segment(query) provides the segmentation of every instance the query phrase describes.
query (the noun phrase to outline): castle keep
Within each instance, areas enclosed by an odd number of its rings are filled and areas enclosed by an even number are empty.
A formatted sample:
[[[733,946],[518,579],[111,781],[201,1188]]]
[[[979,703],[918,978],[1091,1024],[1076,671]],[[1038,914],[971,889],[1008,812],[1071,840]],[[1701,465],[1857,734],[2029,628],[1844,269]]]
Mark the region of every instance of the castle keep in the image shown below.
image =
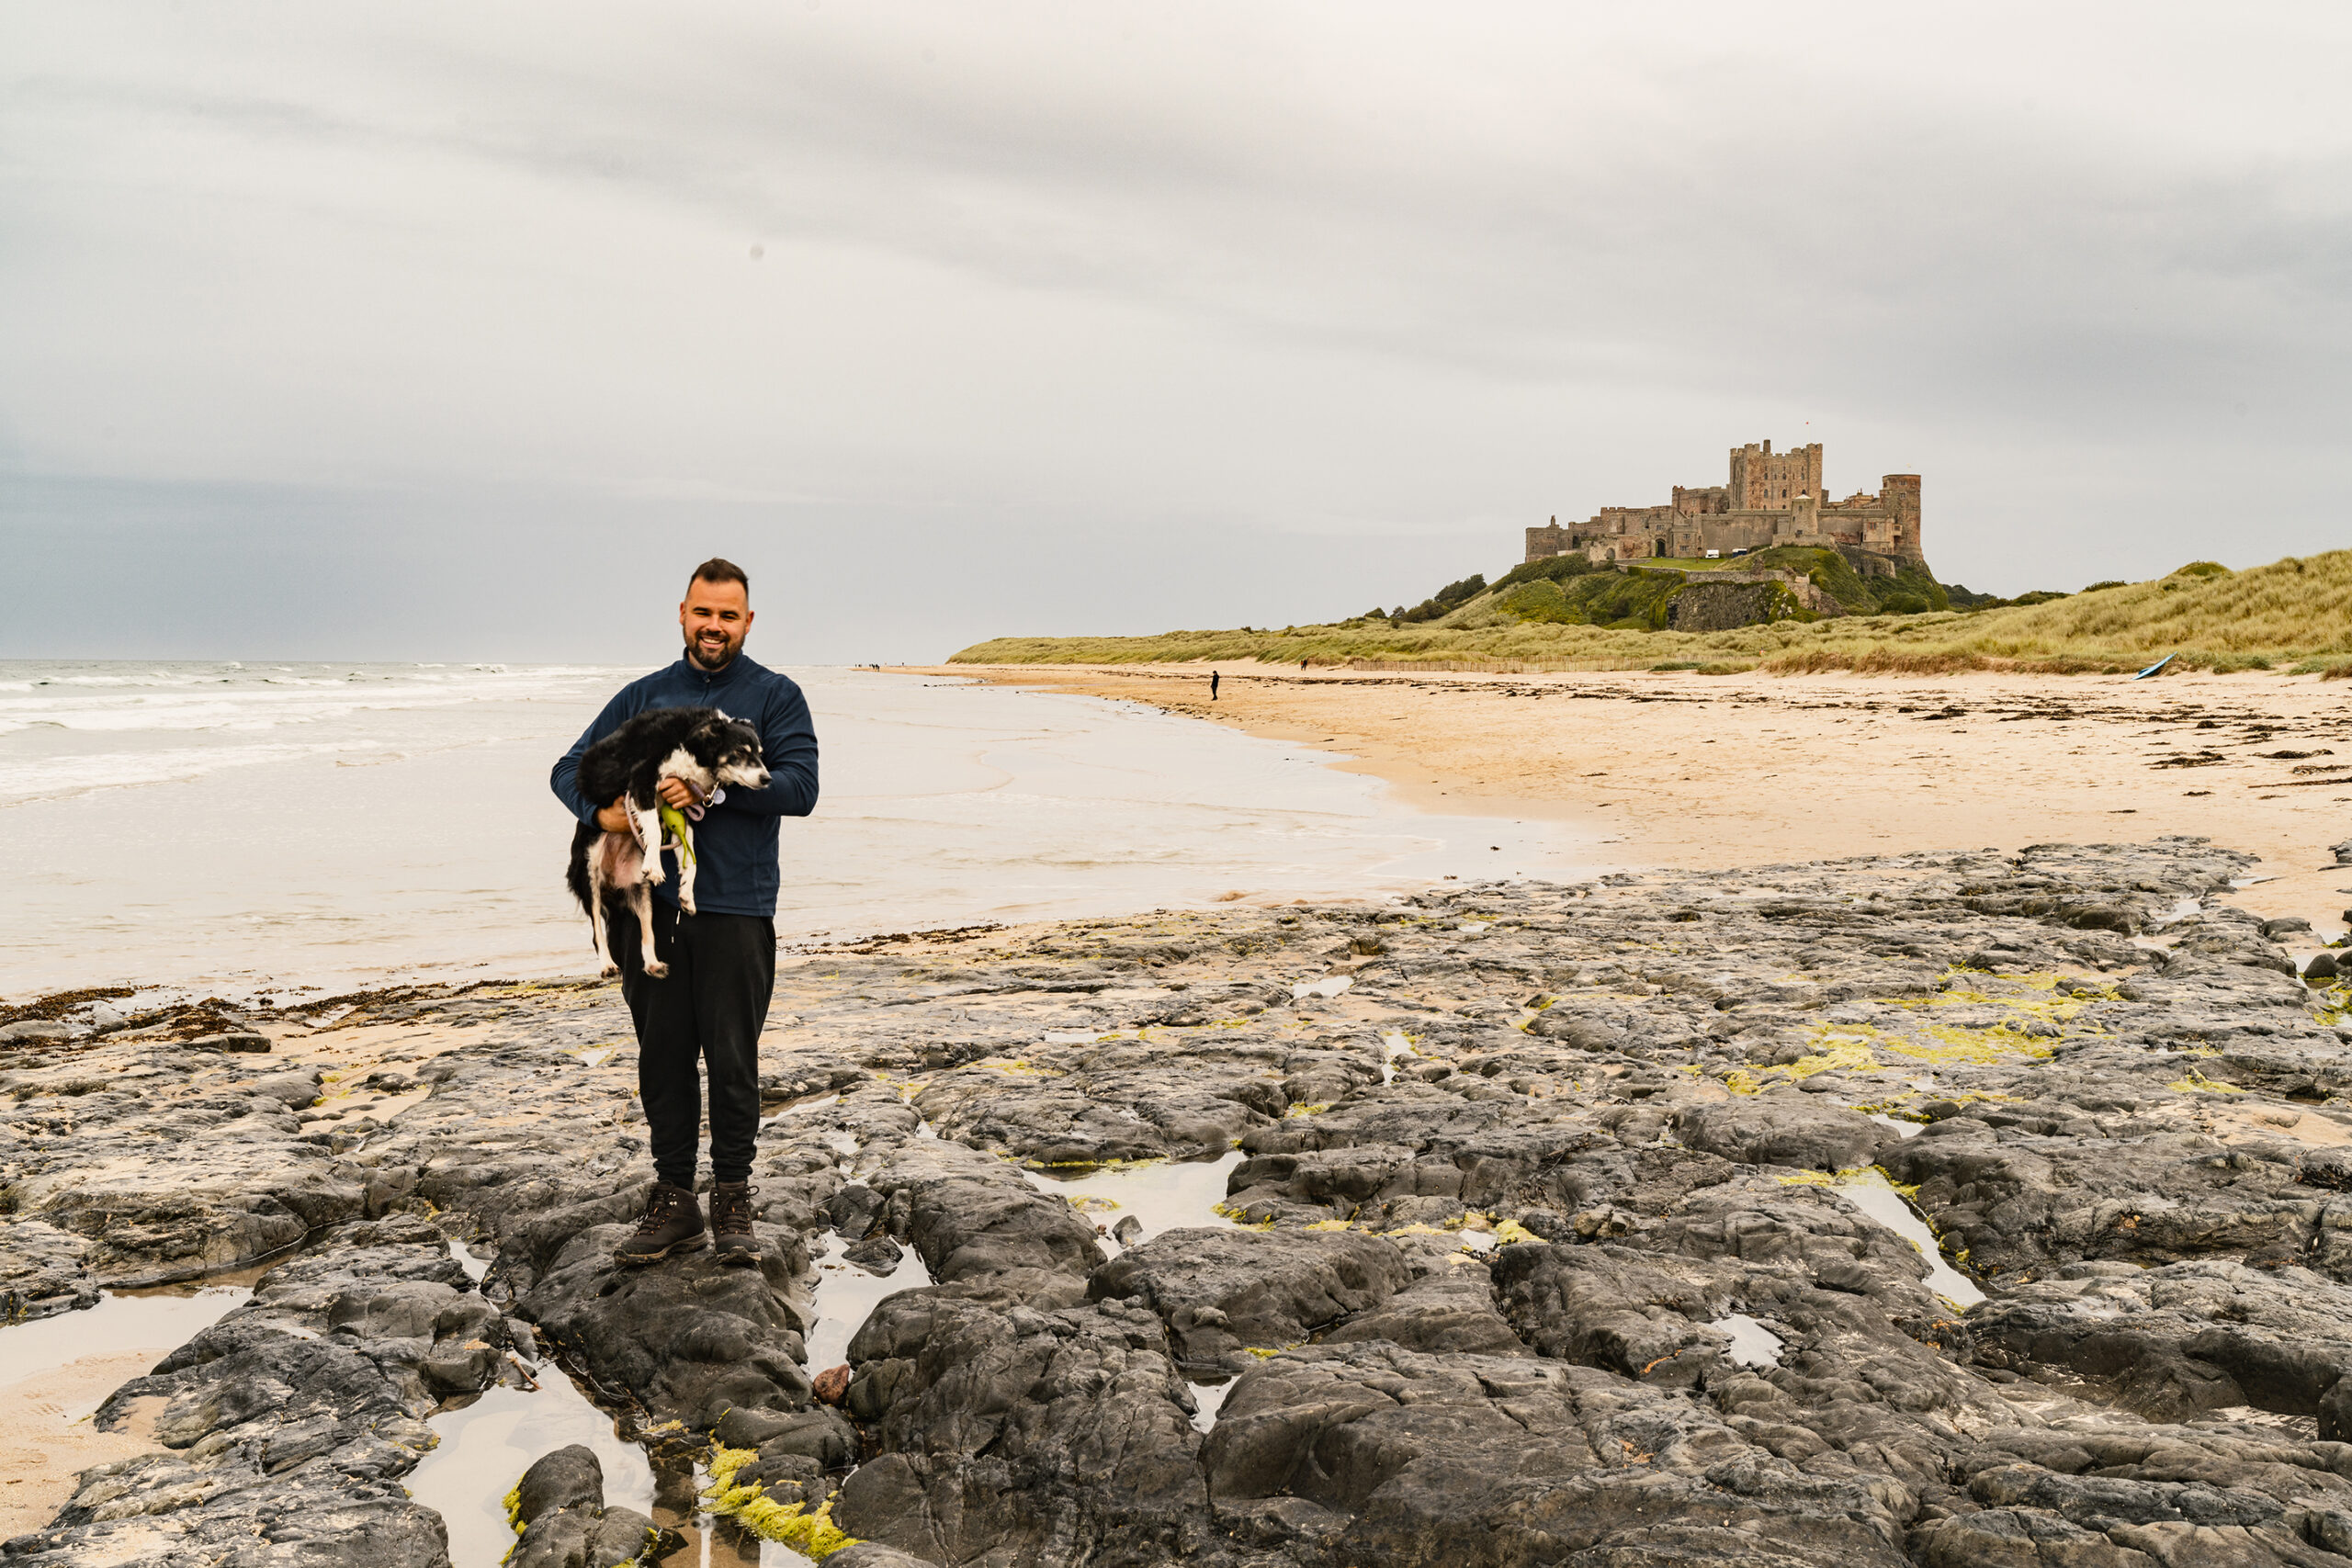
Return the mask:
[[[1695,558],[1777,546],[1851,547],[1913,562],[1925,563],[1920,534],[1920,477],[1909,474],[1883,475],[1882,491],[1831,502],[1824,493],[1822,446],[1818,443],[1776,454],[1770,440],[1730,450],[1728,484],[1704,488],[1674,487],[1670,502],[1645,507],[1605,507],[1585,523],[1529,528],[1526,532],[1526,561],[1580,552],[1596,561],[1668,557]]]

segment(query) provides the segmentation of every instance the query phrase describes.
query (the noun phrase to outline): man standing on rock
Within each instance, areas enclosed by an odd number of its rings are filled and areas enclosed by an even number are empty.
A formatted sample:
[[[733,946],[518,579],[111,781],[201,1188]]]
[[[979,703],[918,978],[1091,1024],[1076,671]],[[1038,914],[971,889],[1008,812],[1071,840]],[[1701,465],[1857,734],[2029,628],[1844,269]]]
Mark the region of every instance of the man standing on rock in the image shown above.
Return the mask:
[[[744,571],[716,557],[695,569],[678,613],[685,645],[681,660],[623,687],[552,770],[553,791],[580,819],[614,833],[630,830],[623,803],[587,801],[580,792],[576,772],[586,750],[638,713],[664,706],[714,706],[759,728],[771,783],[763,790],[724,789],[706,803],[695,829],[697,914],[677,908],[675,856],[667,856],[669,878],[653,890],[656,957],[671,965],[666,979],[643,975],[635,921],[614,921],[608,936],[639,1043],[639,1095],[647,1121],[657,1179],[636,1233],[616,1252],[621,1262],[647,1263],[705,1245],[707,1229],[723,1261],[756,1262],[750,1180],[760,1107],[756,1048],[772,996],[775,963],[775,903],[780,878],[778,818],[808,816],[818,798],[818,747],[806,701],[796,682],[751,660],[741,650],[753,619]],[[708,1077],[712,1203],[707,1228],[695,1191],[705,1067]],[[661,784],[662,800],[681,811],[696,804],[686,784],[673,778]]]

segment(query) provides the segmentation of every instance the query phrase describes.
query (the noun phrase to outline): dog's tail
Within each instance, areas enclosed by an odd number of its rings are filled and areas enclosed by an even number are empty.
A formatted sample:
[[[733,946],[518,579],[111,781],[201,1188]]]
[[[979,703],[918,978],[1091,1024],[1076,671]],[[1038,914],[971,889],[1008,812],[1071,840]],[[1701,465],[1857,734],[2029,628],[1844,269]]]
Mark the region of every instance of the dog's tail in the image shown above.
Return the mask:
[[[582,823],[576,827],[566,877],[567,884],[585,913],[594,918],[588,856],[596,852],[597,842],[603,836],[602,830],[594,825]]]

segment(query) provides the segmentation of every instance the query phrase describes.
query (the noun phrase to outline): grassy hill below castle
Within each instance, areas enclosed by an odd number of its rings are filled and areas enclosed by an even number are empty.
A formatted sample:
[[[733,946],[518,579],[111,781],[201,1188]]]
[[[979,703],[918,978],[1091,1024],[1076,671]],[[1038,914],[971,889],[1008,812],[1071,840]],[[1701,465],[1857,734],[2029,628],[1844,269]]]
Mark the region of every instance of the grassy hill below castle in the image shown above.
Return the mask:
[[[1265,663],[1513,665],[1549,669],[1698,669],[1712,672],[1759,668],[1777,672],[1847,670],[1932,672],[1988,667],[2069,672],[2132,670],[2173,653],[2177,667],[2212,670],[2296,668],[2352,675],[2352,550],[2333,551],[2234,572],[2211,562],[2194,562],[2160,580],[1988,602],[1915,568],[1894,577],[1862,577],[1835,550],[1771,549],[1730,561],[1644,561],[1623,572],[1569,558],[1523,564],[1489,585],[1477,577],[1449,585],[1418,607],[1319,626],[1173,632],[1157,636],[991,639],[957,652],[951,663],[1123,663],[1255,659]],[[1845,616],[1815,619],[1809,612],[1728,631],[1685,633],[1661,629],[1683,570],[1770,568],[1803,574],[1849,611]]]
[[[1855,555],[1885,575],[1863,576],[1844,552],[1829,548],[1779,547],[1727,559],[1657,559],[1628,563],[1622,569],[1569,556],[1523,563],[1477,593],[1458,593],[1477,580],[1453,584],[1422,605],[1390,616],[1392,624],[1438,620],[1460,627],[1539,623],[1642,631],[1668,629],[1669,607],[1679,590],[1702,572],[1775,570],[1804,578],[1830,595],[1848,615],[1913,614],[1951,608],[1950,593],[1922,564]],[[1819,616],[1792,605],[1785,617],[1807,622]]]

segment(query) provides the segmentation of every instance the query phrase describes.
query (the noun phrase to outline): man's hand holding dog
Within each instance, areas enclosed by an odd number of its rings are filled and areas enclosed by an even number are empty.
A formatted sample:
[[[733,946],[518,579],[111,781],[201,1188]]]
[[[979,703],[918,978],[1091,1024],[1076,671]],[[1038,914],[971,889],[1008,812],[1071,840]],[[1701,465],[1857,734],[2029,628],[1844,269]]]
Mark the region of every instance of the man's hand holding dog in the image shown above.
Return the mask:
[[[621,796],[597,813],[597,824],[604,831],[614,833],[633,832],[626,796]],[[673,777],[659,780],[656,792],[658,798],[673,808],[682,810],[695,801],[693,791],[684,781]]]

